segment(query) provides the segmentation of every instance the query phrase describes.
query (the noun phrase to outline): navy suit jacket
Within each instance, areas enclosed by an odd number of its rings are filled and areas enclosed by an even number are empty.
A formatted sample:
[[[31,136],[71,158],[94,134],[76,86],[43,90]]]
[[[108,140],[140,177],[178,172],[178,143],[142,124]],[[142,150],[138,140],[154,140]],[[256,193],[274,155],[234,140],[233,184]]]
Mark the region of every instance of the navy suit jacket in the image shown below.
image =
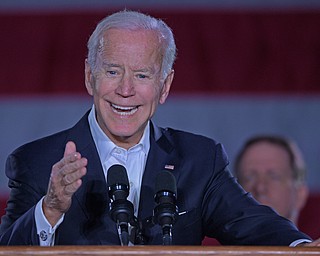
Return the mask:
[[[173,244],[180,245],[200,245],[204,236],[214,237],[219,240],[221,244],[240,245],[288,245],[295,240],[309,237],[298,231],[292,223],[276,214],[270,208],[260,205],[247,193],[241,188],[227,169],[228,161],[222,145],[206,137],[172,129],[165,129],[157,127],[151,123],[150,148],[142,182],[138,219],[144,222],[144,233],[148,240],[147,244],[162,244],[162,229],[151,221],[154,207],[155,179],[158,173],[164,170],[166,165],[174,166],[173,173],[177,182],[177,205],[180,213],[173,227]],[[83,178],[83,184],[74,194],[71,207],[65,215],[64,220],[56,231],[55,245],[99,244],[120,245],[115,222],[110,218],[109,207],[110,200],[107,193],[107,185],[98,154],[88,125],[88,112],[74,127],[42,139],[27,144],[14,151],[8,158],[6,165],[6,174],[9,179],[10,197],[7,204],[6,213],[1,219],[0,230],[0,244],[13,245],[39,245],[39,239],[37,235],[34,214],[35,205],[46,193],[52,166],[63,157],[64,149],[67,141],[74,141],[80,154],[88,159],[87,174]]]

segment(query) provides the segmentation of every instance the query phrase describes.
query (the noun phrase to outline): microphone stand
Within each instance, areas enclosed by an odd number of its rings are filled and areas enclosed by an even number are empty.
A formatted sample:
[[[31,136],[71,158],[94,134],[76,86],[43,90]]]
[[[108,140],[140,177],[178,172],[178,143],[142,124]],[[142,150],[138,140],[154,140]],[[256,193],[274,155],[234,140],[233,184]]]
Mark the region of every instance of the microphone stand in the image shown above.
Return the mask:
[[[133,204],[129,201],[125,199],[118,199],[120,200],[116,200],[111,203],[111,211],[110,211],[112,219],[117,222],[118,231],[120,235],[121,244],[124,246],[128,246],[129,242],[129,239],[128,222],[129,224],[133,215]]]
[[[176,205],[172,202],[165,202],[157,205],[154,210],[154,219],[155,223],[159,223],[162,228],[163,238],[163,245],[172,245],[172,227],[176,219],[178,210]],[[160,194],[167,194],[167,192],[163,192],[156,195],[157,199],[159,195]]]
[[[124,246],[128,246],[129,242],[129,237],[128,226],[123,223],[119,223],[119,221],[117,224],[118,228],[118,232],[120,232],[120,237],[121,245]]]
[[[172,230],[172,226],[171,224],[169,225],[165,225],[162,227],[163,235],[163,245],[172,245],[172,235],[171,228]]]

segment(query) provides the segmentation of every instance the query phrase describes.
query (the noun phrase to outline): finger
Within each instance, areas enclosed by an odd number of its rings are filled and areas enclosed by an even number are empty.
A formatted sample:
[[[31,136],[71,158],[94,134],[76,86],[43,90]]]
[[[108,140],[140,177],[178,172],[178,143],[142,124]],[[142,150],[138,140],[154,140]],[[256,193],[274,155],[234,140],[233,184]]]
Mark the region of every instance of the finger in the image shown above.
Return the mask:
[[[72,141],[68,141],[65,147],[64,156],[62,159],[53,166],[53,169],[58,169],[57,172],[60,168],[61,170],[64,166],[81,158],[81,157],[80,153],[76,152],[76,146],[74,142]]]
[[[85,166],[81,166],[83,167],[79,168],[75,171],[67,173],[66,174],[62,176],[61,185],[65,186],[73,183],[82,178],[86,173],[86,168]]]
[[[70,162],[76,161],[76,160],[81,158],[81,155],[77,152],[76,151],[76,146],[74,142],[72,141],[68,141],[66,144],[64,152],[64,156],[60,162],[61,162],[62,166],[69,163]]]
[[[76,153],[76,146],[74,142],[72,141],[68,141],[65,147],[64,156],[65,158],[68,155]]]
[[[64,187],[64,191],[66,195],[72,196],[78,189],[81,185],[82,184],[82,180],[80,179],[79,179],[74,182]]]
[[[68,179],[72,176],[70,175],[65,175],[64,177],[63,175],[62,181],[62,185],[68,185],[72,183],[73,182]]]
[[[320,238],[318,238],[318,239],[313,241],[313,242],[303,244],[303,246],[307,247],[320,246]]]
[[[76,172],[80,169],[86,166],[87,164],[87,159],[83,157],[79,159],[78,159],[73,162],[66,162],[69,160],[65,160],[62,168],[60,169],[59,174],[63,176],[71,173]]]

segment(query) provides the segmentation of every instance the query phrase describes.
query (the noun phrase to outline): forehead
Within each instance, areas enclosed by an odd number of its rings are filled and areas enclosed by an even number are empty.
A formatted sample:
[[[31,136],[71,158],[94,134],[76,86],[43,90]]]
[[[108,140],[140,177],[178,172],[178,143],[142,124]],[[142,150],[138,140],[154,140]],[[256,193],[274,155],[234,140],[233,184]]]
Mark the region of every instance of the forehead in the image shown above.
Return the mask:
[[[260,142],[252,145],[246,150],[241,161],[240,166],[244,169],[261,169],[282,170],[287,169],[291,170],[290,156],[286,150],[282,146],[275,144],[267,142]]]
[[[161,63],[162,57],[159,36],[155,31],[149,30],[109,29],[103,35],[99,43],[98,53],[104,61],[110,62],[115,62],[135,64],[151,62],[154,63]]]
[[[108,29],[103,35],[99,42],[99,50],[105,50],[111,47],[126,47],[146,49],[159,49],[160,44],[160,40],[158,35],[159,34],[152,30],[146,30],[140,29],[136,30],[122,29]]]

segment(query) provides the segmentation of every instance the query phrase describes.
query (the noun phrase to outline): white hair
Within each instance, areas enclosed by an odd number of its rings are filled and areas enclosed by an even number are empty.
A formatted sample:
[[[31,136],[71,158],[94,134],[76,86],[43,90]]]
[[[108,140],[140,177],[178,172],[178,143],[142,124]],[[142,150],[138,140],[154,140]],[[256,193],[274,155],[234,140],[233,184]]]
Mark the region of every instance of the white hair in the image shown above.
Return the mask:
[[[166,23],[161,20],[139,12],[133,11],[128,11],[126,10],[118,12],[106,17],[100,21],[90,37],[87,44],[88,52],[87,61],[93,71],[96,67],[96,62],[97,54],[103,42],[103,34],[108,30],[112,28],[119,29],[137,30],[140,29],[150,30],[154,31],[158,34],[160,45],[162,49],[163,56],[161,69],[162,71],[162,77],[165,78],[169,74],[172,69],[176,56],[176,47],[173,34],[171,29]]]

